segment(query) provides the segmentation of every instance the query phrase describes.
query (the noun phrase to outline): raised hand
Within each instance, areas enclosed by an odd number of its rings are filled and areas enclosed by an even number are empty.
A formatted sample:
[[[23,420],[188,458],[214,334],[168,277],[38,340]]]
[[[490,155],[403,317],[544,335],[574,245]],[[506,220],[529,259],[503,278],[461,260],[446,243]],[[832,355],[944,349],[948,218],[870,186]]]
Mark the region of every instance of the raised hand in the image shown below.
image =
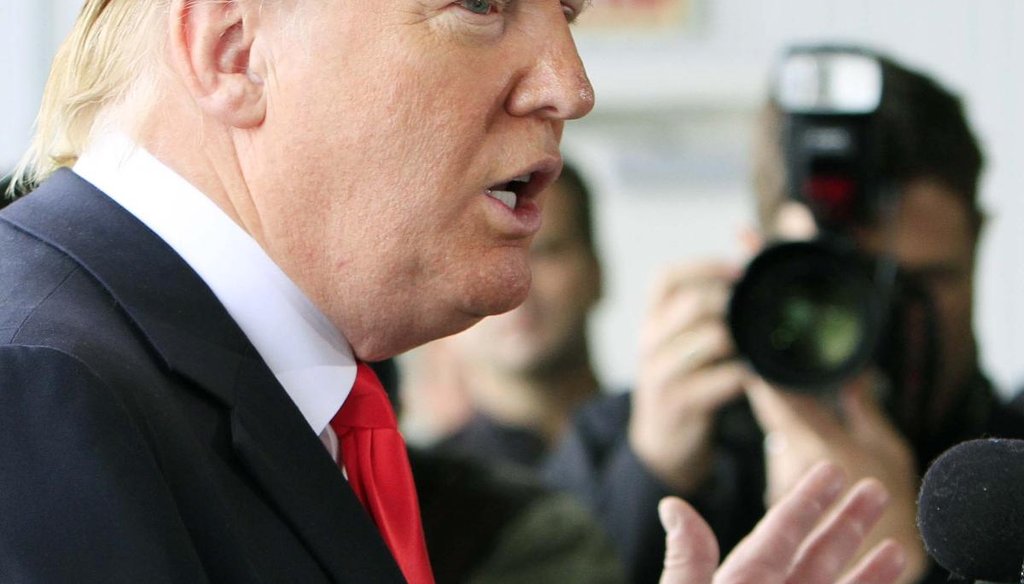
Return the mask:
[[[839,392],[837,407],[828,406],[818,397],[778,391],[759,379],[749,383],[748,395],[755,414],[766,435],[765,457],[767,476],[766,500],[769,505],[780,500],[814,464],[826,459],[836,464],[853,480],[872,477],[882,483],[891,496],[891,503],[871,535],[866,538],[865,548],[888,538],[900,542],[907,555],[907,569],[898,582],[917,582],[927,568],[927,557],[916,528],[916,497],[919,484],[914,458],[910,446],[897,431],[874,398],[872,389],[873,377],[867,373]]]
[[[889,497],[880,482],[864,478],[850,489],[840,503],[834,504],[843,493],[846,482],[842,471],[831,463],[821,463],[813,468],[800,482],[767,513],[751,534],[736,547],[722,565],[718,566],[718,551],[714,536],[709,527],[689,505],[677,498],[665,498],[658,509],[667,532],[665,566],[660,584],[891,584],[897,581],[907,562],[901,545],[891,540],[880,542],[852,567],[848,567],[865,537],[882,514]]]

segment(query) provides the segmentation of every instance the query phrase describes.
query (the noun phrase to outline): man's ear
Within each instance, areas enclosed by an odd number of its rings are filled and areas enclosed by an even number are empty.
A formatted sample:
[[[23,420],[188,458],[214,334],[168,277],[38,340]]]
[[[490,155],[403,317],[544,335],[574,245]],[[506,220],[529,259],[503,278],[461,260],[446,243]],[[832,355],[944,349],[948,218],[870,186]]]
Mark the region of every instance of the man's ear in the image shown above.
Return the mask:
[[[169,20],[169,50],[175,67],[198,106],[208,115],[230,127],[251,128],[261,124],[266,114],[265,84],[262,72],[254,68],[253,45],[260,11],[252,9],[252,3],[241,0],[173,0]]]

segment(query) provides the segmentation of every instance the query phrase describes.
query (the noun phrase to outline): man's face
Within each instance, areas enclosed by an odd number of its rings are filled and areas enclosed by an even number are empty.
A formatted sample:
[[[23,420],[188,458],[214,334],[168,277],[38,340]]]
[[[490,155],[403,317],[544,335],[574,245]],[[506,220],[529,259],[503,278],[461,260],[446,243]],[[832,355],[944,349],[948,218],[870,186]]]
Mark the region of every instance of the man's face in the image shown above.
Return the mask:
[[[533,275],[533,284],[525,302],[509,313],[488,318],[458,337],[460,350],[470,361],[499,369],[508,374],[523,375],[542,374],[585,357],[587,317],[600,295],[600,272],[597,260],[586,242],[580,223],[580,212],[576,198],[557,183],[549,189],[542,227],[531,247],[529,264]]]
[[[958,195],[939,183],[929,180],[917,180],[909,183],[903,192],[901,206],[893,234],[879,230],[865,232],[858,238],[863,248],[874,254],[889,248],[903,270],[923,283],[935,304],[941,346],[940,367],[936,379],[940,386],[936,388],[937,395],[948,396],[963,385],[976,368],[976,354],[973,327],[973,277],[977,236],[967,208]]]
[[[862,230],[856,235],[857,244],[869,254],[888,253],[895,257],[901,269],[924,284],[935,304],[941,345],[940,366],[936,379],[942,386],[935,389],[938,395],[948,396],[966,382],[976,366],[975,338],[973,332],[973,277],[977,236],[967,208],[958,195],[936,181],[922,179],[909,182],[902,192],[900,209],[894,223],[888,227]],[[777,215],[775,228],[781,237],[804,239],[815,230],[813,220],[805,208],[796,204],[785,204]]]
[[[338,326],[362,358],[380,358],[467,327],[485,315],[508,311],[523,300],[529,287],[528,247],[540,224],[542,197],[537,195],[557,174],[561,165],[558,148],[565,120],[585,115],[593,105],[592,91],[571,38],[567,22],[582,8],[583,0],[329,0],[297,2],[289,32],[254,45],[254,52],[267,62],[267,121],[251,141],[243,144],[243,169],[254,193],[268,252]]]

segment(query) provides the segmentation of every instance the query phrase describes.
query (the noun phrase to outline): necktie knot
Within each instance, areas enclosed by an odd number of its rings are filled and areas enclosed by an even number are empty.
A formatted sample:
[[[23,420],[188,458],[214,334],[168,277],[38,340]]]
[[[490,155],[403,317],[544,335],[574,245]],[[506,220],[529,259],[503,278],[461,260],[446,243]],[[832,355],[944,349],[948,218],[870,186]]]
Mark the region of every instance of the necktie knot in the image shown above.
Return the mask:
[[[358,362],[357,367],[357,375],[352,390],[339,411],[331,422],[331,426],[339,436],[347,430],[352,428],[373,429],[397,429],[397,420],[390,401],[379,380],[371,368],[363,362]]]
[[[357,368],[357,376],[351,392],[330,424],[339,440],[341,452],[340,463],[344,465],[352,491],[369,513],[396,560],[407,581],[411,584],[434,584],[422,527],[419,508],[405,444],[397,428],[396,418],[391,403],[378,378],[368,365],[359,361]]]

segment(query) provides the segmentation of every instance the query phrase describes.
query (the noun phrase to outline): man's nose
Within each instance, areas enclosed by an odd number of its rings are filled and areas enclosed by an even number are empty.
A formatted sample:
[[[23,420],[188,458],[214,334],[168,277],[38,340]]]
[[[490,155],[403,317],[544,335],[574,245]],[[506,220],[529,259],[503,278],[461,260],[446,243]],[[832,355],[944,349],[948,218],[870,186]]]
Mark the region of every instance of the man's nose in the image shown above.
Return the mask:
[[[562,23],[540,47],[536,47],[537,57],[535,62],[526,72],[509,97],[508,109],[513,115],[522,116],[536,115],[553,120],[565,120],[581,118],[594,108],[594,91],[585,70],[567,24]]]

